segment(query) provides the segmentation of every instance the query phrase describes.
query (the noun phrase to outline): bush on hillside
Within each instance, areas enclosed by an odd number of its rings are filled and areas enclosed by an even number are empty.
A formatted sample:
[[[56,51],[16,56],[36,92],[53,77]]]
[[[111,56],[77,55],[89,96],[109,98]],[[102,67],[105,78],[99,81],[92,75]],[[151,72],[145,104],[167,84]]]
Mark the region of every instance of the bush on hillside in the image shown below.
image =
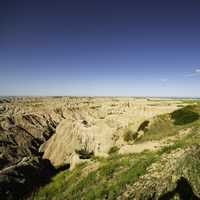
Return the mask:
[[[124,141],[129,142],[127,141],[132,141],[136,139],[138,135],[138,132],[134,132],[130,130],[127,130],[124,134]]]
[[[174,111],[171,115],[171,117],[174,121],[174,124],[177,125],[183,125],[194,122],[195,121],[199,119],[199,114],[191,110],[189,106],[187,107],[186,107],[182,109]]]
[[[119,147],[115,146],[111,147],[108,153],[111,154],[117,153],[119,151]]]
[[[137,132],[142,131],[143,131],[147,130],[148,124],[149,126],[149,122],[150,121],[146,120],[145,121],[141,123],[137,131]]]
[[[80,159],[90,159],[94,154],[94,153],[92,150],[91,152],[86,149],[82,148],[84,149],[76,150],[75,151],[79,156]]]

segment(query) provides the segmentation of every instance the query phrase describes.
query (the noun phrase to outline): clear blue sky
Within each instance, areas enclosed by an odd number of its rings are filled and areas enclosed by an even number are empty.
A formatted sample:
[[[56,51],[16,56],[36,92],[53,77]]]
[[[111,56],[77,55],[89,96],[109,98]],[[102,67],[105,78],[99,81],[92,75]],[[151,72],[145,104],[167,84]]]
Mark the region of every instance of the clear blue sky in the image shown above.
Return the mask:
[[[143,96],[200,96],[200,0],[194,0],[136,0],[36,0],[7,0],[0,3],[0,95],[120,95]]]

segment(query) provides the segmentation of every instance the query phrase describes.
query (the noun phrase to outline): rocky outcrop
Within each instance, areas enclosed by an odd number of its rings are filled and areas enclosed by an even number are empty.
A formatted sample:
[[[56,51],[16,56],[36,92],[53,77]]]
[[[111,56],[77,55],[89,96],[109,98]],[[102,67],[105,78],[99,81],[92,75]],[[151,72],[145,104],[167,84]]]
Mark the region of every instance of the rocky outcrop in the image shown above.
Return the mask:
[[[185,149],[178,149],[173,151],[169,154],[164,154],[160,160],[150,166],[146,174],[140,177],[139,180],[132,185],[129,185],[126,191],[117,199],[127,199],[144,200],[148,199],[161,200],[166,200],[175,199],[186,200],[191,199],[196,200],[200,199],[200,176],[199,172],[200,166],[200,145],[193,145],[189,148]]]
[[[42,182],[42,180],[48,177],[53,168],[50,162],[41,158],[41,154],[39,150],[40,145],[49,139],[54,133],[57,125],[62,118],[61,113],[56,113],[53,109],[55,108],[45,108],[44,105],[35,110],[34,106],[37,101],[31,102],[29,106],[29,99],[21,99],[10,98],[8,99],[1,99],[0,108],[0,199],[19,199],[37,184]]]
[[[41,149],[44,149],[44,158],[51,160],[52,163],[57,166],[66,163],[72,164],[73,157],[79,154],[80,159],[83,152],[85,152],[85,154],[104,155],[108,152],[113,145],[114,141],[113,142],[113,137],[114,129],[105,123],[100,122],[90,126],[90,123],[79,120],[71,120],[67,119],[62,121],[59,125],[56,130],[56,134],[49,139],[44,145]]]
[[[56,127],[56,123],[49,116],[45,117],[39,116],[35,114],[31,114],[25,113],[27,114],[18,114],[11,117],[6,116],[1,118],[0,143],[0,169],[11,165],[17,162],[21,159],[26,156],[32,156],[32,155],[36,156],[40,155],[38,150],[41,144],[51,137],[54,132]]]
[[[123,146],[124,142],[121,130],[129,125],[130,121],[136,131],[145,127],[138,127],[143,121],[156,115],[172,111],[177,108],[176,102],[172,104],[156,102],[157,106],[151,106],[152,102],[146,99],[101,97],[103,98],[79,97],[8,97],[0,99],[0,189],[0,198],[7,199],[20,199],[22,195],[28,192],[28,187],[32,188],[36,184],[41,181],[40,176],[44,178],[49,176],[44,170],[44,168],[51,170],[51,166],[47,159],[55,166],[66,164],[70,164],[72,169],[78,163],[93,156],[106,156],[111,148],[116,145]]]
[[[139,132],[143,131],[150,122],[147,120],[158,114],[162,114],[176,109],[176,105],[171,105],[165,104],[158,105],[157,109],[148,105],[148,101],[131,99],[131,101],[129,100],[123,99],[116,102],[116,99],[102,98],[98,98],[95,103],[91,100],[87,102],[87,106],[79,104],[79,107],[74,106],[68,108],[64,115],[65,117],[57,127],[56,132],[48,141],[44,143],[40,149],[41,152],[44,153],[43,158],[50,160],[55,167],[64,164],[69,164],[74,167],[75,163],[81,162],[81,156],[79,152],[85,151],[88,154],[93,154],[96,156],[107,156],[110,149],[114,146],[120,147],[126,144],[123,138],[123,129],[129,126],[130,121],[132,124],[132,128]]]

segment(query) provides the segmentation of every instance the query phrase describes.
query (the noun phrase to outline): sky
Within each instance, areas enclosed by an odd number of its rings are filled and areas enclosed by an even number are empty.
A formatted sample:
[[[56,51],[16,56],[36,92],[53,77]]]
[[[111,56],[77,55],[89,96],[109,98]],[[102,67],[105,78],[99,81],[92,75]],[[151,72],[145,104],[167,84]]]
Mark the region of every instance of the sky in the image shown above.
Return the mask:
[[[67,95],[90,96],[168,96],[200,97],[200,0],[194,0],[94,0],[7,0],[0,2],[0,95]]]

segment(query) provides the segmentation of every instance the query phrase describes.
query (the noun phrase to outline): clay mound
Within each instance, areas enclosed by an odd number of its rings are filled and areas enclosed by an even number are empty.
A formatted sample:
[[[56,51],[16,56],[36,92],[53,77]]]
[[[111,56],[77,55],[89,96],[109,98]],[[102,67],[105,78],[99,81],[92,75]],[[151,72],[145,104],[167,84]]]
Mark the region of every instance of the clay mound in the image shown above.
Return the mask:
[[[56,130],[56,134],[54,135],[42,146],[41,151],[45,151],[44,152],[43,158],[48,159],[52,162],[52,164],[56,166],[64,164],[72,164],[73,157],[79,152],[83,151],[88,152],[88,154],[100,155],[107,154],[109,150],[113,145],[113,139],[112,141],[113,132],[113,128],[109,127],[106,123],[97,123],[94,125],[90,125],[88,121],[74,120],[67,119],[62,121],[59,125]]]

